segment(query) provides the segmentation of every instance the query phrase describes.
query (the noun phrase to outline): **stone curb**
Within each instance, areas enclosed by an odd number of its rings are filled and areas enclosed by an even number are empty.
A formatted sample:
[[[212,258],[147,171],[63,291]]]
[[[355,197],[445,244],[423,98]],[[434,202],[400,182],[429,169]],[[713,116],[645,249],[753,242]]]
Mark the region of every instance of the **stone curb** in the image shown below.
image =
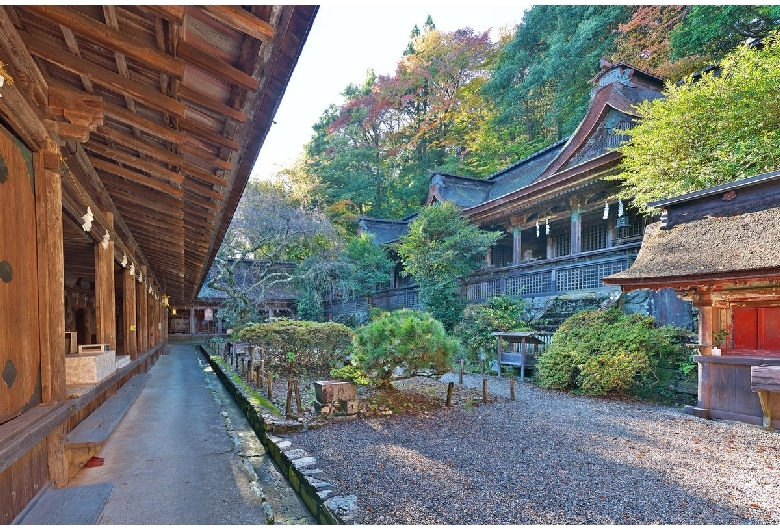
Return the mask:
[[[277,435],[304,428],[298,424],[294,425],[266,411],[254,398],[246,395],[242,389],[237,387],[227,374],[223,372],[221,366],[212,359],[210,354],[201,344],[197,346],[244,414],[247,420],[273,460],[278,466],[292,487],[299,495],[318,522],[325,525],[342,524],[351,524],[357,505],[357,498],[353,496],[343,497],[332,496],[331,483],[323,476],[323,471],[316,466],[316,458],[309,455],[302,449],[294,448],[291,442]]]

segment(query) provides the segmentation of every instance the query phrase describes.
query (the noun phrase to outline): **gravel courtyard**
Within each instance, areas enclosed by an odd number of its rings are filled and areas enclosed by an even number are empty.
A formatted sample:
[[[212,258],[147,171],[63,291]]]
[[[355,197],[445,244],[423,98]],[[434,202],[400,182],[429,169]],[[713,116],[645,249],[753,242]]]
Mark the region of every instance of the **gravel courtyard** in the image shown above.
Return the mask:
[[[485,405],[452,407],[417,416],[392,416],[334,422],[325,427],[286,436],[292,443],[316,457],[337,495],[357,495],[358,509],[354,522],[368,524],[780,524],[780,433],[738,423],[702,420],[665,407],[571,396],[516,382],[516,402],[505,400]],[[489,378],[489,392],[509,397],[508,379]],[[421,384],[439,386],[443,397],[448,380],[457,383],[457,376],[449,373],[440,381],[428,380]],[[482,376],[466,376],[465,385],[482,389]]]

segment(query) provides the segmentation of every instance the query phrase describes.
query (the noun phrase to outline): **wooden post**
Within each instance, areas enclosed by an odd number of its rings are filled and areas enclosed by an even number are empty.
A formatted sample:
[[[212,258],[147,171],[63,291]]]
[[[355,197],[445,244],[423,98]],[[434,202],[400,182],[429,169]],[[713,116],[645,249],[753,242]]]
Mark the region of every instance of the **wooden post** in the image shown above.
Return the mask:
[[[255,372],[254,376],[256,384],[258,389],[262,389],[263,382],[262,381],[262,373],[259,366],[255,366]]]
[[[137,326],[137,313],[135,277],[130,275],[129,265],[124,271],[122,276],[123,286],[123,319],[124,353],[130,356],[133,361],[138,357]]]
[[[254,379],[254,375],[255,371],[254,366],[255,346],[250,346],[249,350],[250,354],[249,353],[248,370],[248,381],[253,383]]]
[[[459,379],[459,384],[463,386],[464,380],[464,359],[460,359]]]
[[[570,254],[573,255],[581,253],[582,241],[582,230],[581,213],[578,199],[574,197],[570,199],[571,214],[570,223]]]
[[[267,397],[270,402],[273,398],[272,394],[272,390],[273,376],[270,370],[266,373],[267,379]]]
[[[454,385],[453,381],[448,383],[447,392],[446,402],[445,405],[447,406],[451,406],[452,402],[452,397]]]
[[[102,242],[96,242],[94,247],[95,253],[95,274],[97,341],[102,344],[109,344],[111,350],[116,350],[116,310],[114,268],[114,240],[109,240],[105,249]],[[109,228],[113,229],[113,214],[109,212],[102,212],[109,225]]]
[[[142,265],[136,275],[136,293],[137,315],[137,336],[138,348],[140,353],[146,352],[150,346],[148,342],[148,307],[145,287],[144,283],[138,281],[139,273],[142,277],[146,277],[146,267]]]
[[[64,263],[62,217],[62,187],[59,172],[59,150],[54,142],[47,140],[46,149],[36,153],[35,176],[35,210],[37,230],[38,278],[39,341],[41,356],[41,400],[45,403],[64,401],[66,393],[65,353],[61,343],[65,333],[64,294]],[[67,460],[64,449],[65,429],[62,425],[53,430],[47,438],[47,456],[50,478],[56,487],[63,487],[68,483]]]
[[[488,400],[488,381],[487,379],[483,379],[483,403],[487,404]]]
[[[287,385],[286,409],[286,416],[289,418],[292,414],[292,401],[293,385],[292,378],[288,378]]]
[[[511,401],[515,401],[515,381],[514,377],[510,377],[510,399]]]
[[[294,381],[294,390],[296,401],[296,405],[297,411],[300,416],[302,409],[301,399],[299,389],[299,382],[297,378]]]

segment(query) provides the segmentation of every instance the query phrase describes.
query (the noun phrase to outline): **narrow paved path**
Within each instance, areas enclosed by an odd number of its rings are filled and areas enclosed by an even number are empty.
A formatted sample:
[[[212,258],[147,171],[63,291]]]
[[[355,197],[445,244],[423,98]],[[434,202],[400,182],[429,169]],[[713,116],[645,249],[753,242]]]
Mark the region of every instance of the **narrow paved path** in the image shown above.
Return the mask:
[[[265,524],[269,505],[277,523],[307,524],[313,521],[305,507],[275,467],[242,415],[211,370],[191,344],[171,344],[169,355],[163,355],[150,372],[152,377],[97,457],[105,458],[103,466],[82,469],[68,486],[113,482],[114,486],[99,524]],[[268,499],[264,508],[263,496]]]

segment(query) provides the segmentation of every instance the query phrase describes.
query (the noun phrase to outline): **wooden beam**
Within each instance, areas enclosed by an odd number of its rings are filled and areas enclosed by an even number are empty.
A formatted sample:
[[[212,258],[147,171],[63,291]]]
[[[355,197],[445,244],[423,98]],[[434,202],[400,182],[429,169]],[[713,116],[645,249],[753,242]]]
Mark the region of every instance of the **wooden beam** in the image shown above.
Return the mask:
[[[243,112],[222,103],[191,88],[181,84],[178,90],[179,97],[188,100],[225,117],[233,119],[241,123],[247,122],[247,116]]]
[[[93,141],[84,144],[85,149],[94,153],[99,154],[107,158],[136,168],[179,185],[181,185],[184,178],[182,174],[167,169],[151,161],[143,160],[115,149],[108,147]]]
[[[188,176],[203,183],[225,187],[229,184],[225,178],[206,171],[189,164],[184,165],[181,170]]]
[[[199,184],[185,182],[185,187],[184,185],[185,193],[192,193],[200,195],[202,197],[212,198],[220,202],[224,201],[225,197],[224,193],[217,191],[212,188],[208,188],[204,187]],[[185,179],[189,180],[189,177],[185,177]]]
[[[235,151],[239,150],[241,146],[238,142],[232,139],[228,138],[205,127],[196,122],[185,119],[179,119],[179,127],[186,132],[196,136],[200,139],[210,143],[217,144]]]
[[[32,54],[51,62],[73,73],[86,76],[92,81],[124,95],[129,95],[142,102],[154,108],[179,116],[184,116],[184,104],[149,88],[143,84],[123,78],[122,76],[63,50],[52,42],[33,36],[28,33],[22,33],[22,38]]]
[[[182,25],[183,23],[186,5],[171,5],[167,6],[159,5],[141,5],[140,7],[152,13],[156,16],[178,25]]]
[[[213,167],[228,171],[231,171],[233,167],[233,163],[210,154],[202,149],[188,144],[184,144],[180,146],[181,151],[187,155],[198,159],[212,166]]]
[[[184,73],[185,64],[182,60],[161,52],[154,47],[147,45],[124,32],[112,28],[69,7],[50,5],[24,5],[23,9],[31,11],[48,20],[69,28],[78,34],[111,50],[119,52],[154,70],[163,72],[171,76],[181,79]]]
[[[253,15],[239,6],[231,5],[207,5],[201,7],[207,14],[216,20],[234,29],[267,43],[273,39],[275,31],[273,27],[267,22]]]
[[[210,74],[217,79],[243,88],[252,92],[256,92],[259,87],[259,81],[253,77],[233,67],[227,63],[207,53],[186,41],[180,41],[177,47],[177,55],[197,67]]]
[[[128,110],[104,101],[103,106],[104,114],[131,127],[135,127],[149,134],[166,141],[180,145],[184,144],[186,135],[184,133],[157,123],[151,120],[142,117]]]
[[[128,180],[137,185],[143,186],[152,190],[180,199],[184,198],[184,192],[181,187],[177,187],[147,176],[132,169],[126,168],[104,160],[95,157],[91,157],[92,164],[97,169]]]
[[[151,145],[136,137],[122,132],[110,127],[102,126],[97,128],[97,133],[117,143],[133,149],[139,152],[150,156],[154,159],[176,166],[183,166],[185,161],[183,156],[162,148]]]
[[[7,12],[8,7],[0,7],[0,47],[9,63],[16,71],[14,82],[20,87],[22,91],[33,97],[29,99],[43,106],[47,100],[47,84],[41,71],[27,49]]]

